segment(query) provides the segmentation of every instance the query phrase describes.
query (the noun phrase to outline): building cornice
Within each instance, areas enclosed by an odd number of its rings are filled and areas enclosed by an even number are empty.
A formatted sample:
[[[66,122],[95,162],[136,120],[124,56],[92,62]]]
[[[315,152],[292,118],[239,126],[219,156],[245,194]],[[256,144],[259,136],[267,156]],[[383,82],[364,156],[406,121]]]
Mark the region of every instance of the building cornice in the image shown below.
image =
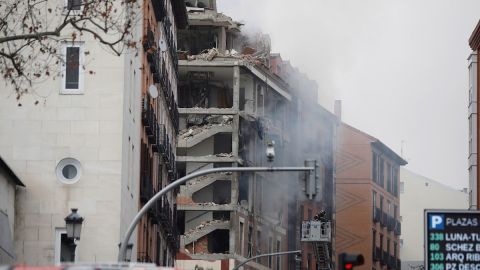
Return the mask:
[[[10,168],[0,156],[0,168],[4,170],[9,177],[8,179],[13,181],[16,185],[20,186],[25,187],[25,185]]]
[[[469,39],[469,44],[471,48],[471,49],[475,51],[480,49],[480,19],[476,26]]]

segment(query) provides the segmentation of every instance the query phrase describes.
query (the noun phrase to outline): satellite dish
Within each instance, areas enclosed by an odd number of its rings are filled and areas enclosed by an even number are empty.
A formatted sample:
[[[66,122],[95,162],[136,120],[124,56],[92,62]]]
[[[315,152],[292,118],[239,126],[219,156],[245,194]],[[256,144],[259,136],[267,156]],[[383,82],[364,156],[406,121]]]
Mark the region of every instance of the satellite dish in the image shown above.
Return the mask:
[[[167,49],[167,45],[165,41],[161,38],[159,41],[159,47],[161,52],[165,52]]]
[[[151,86],[150,84],[148,91],[151,97],[154,99],[158,97],[158,93],[159,94],[156,86],[152,84]]]

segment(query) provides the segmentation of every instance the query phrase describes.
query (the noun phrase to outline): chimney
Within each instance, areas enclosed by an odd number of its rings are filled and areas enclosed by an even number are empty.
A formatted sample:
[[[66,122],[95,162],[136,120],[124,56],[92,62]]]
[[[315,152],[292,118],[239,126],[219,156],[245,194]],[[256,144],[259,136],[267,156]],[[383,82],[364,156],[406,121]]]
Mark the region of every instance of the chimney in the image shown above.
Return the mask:
[[[337,117],[339,121],[343,120],[341,119],[342,109],[342,101],[340,100],[335,100],[334,105],[334,113]]]

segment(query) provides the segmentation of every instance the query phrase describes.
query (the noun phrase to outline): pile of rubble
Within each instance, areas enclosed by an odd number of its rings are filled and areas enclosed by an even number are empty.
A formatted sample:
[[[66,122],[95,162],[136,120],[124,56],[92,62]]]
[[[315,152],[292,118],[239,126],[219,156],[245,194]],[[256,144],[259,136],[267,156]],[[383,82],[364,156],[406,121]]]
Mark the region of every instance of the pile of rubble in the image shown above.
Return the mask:
[[[186,185],[189,186],[191,186],[203,181],[205,181],[207,179],[212,177],[212,174],[208,175],[206,175],[198,177],[192,180],[187,181]],[[216,173],[216,175],[223,175],[227,176],[232,174],[232,172],[223,172],[221,173]]]
[[[179,133],[179,138],[183,140],[187,140],[192,137],[204,131],[213,127],[223,126],[227,125],[231,125],[233,121],[233,116],[225,115],[214,115],[203,117],[197,117],[195,115],[187,119],[187,123],[192,126],[187,129],[181,130]]]
[[[187,232],[185,232],[185,236],[188,236],[192,234],[200,231],[208,226],[208,225],[215,224],[223,223],[225,221],[221,220],[208,220],[203,222],[199,225],[192,229],[191,229]]]
[[[189,61],[197,60],[212,61],[218,57],[229,58],[233,58],[238,59],[250,64],[257,65],[265,64],[266,58],[263,52],[257,52],[253,49],[249,47],[244,48],[244,53],[240,53],[233,49],[231,50],[226,50],[225,53],[221,53],[217,48],[205,49],[202,53],[195,55],[187,55],[182,57]]]

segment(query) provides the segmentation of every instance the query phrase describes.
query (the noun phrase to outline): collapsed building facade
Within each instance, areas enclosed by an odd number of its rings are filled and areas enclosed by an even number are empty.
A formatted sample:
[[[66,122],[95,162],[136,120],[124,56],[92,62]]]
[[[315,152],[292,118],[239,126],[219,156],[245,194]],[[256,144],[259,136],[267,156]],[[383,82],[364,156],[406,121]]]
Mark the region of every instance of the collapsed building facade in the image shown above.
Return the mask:
[[[302,166],[305,159],[317,159],[319,176],[314,188],[308,195],[304,190],[304,179],[297,173],[212,174],[189,181],[181,187],[177,196],[178,224],[181,237],[177,265],[186,269],[208,268],[215,269],[228,269],[247,258],[262,254],[297,249],[304,250],[301,261],[292,256],[268,257],[249,262],[246,267],[255,269],[333,269],[332,257],[334,253],[330,239],[323,245],[309,245],[301,242],[302,221],[313,220],[314,216],[324,211],[328,220],[334,220],[334,141],[337,122],[334,116],[317,104],[317,86],[277,55],[270,54],[270,42],[267,36],[259,34],[253,37],[243,36],[240,30],[241,24],[216,11],[215,0],[186,0],[189,29],[178,32],[179,60],[178,109],[180,116],[177,143],[177,166],[179,177],[207,168],[246,166]],[[274,162],[268,162],[264,156],[266,143],[274,143],[276,156]]]

